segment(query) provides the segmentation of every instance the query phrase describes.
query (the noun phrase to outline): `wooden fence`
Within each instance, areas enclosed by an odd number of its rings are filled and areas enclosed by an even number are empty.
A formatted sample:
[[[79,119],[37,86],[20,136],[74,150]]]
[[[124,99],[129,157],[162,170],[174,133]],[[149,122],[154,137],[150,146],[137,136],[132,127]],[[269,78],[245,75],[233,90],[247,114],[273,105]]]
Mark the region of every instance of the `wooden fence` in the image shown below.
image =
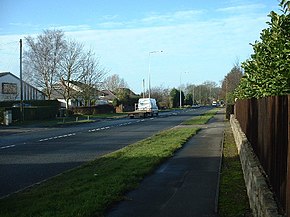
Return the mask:
[[[235,107],[235,115],[252,146],[260,162],[268,177],[269,182],[277,199],[278,202],[283,210],[290,216],[290,141],[289,129],[290,111],[289,107],[290,95],[286,96],[276,96],[257,99],[238,100]]]

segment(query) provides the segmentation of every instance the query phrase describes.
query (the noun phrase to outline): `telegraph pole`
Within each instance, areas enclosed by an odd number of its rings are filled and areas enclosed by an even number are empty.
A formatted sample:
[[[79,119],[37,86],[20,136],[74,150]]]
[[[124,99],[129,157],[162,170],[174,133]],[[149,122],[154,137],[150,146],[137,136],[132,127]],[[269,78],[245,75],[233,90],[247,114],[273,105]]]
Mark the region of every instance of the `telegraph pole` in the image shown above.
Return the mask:
[[[24,120],[24,115],[23,100],[23,86],[22,71],[22,40],[21,38],[19,44],[20,42],[20,108],[21,118],[23,122]]]
[[[145,79],[143,79],[143,98],[145,98]]]

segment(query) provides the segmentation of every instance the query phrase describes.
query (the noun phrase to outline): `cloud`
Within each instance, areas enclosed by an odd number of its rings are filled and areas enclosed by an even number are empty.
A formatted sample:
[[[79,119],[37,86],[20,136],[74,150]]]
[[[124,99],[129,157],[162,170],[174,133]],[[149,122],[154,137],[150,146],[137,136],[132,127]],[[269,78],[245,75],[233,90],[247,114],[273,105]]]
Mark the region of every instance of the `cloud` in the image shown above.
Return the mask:
[[[77,31],[84,31],[92,29],[92,27],[91,26],[86,24],[78,25],[67,25],[63,26],[55,24],[51,24],[49,28],[50,29],[60,29],[64,31],[64,32]]]
[[[105,15],[101,17],[101,20],[109,21],[116,20],[119,16],[115,14],[116,15]]]
[[[193,20],[197,18],[196,17],[201,15],[205,12],[201,10],[187,10],[185,11],[176,11],[171,13],[161,14],[152,14],[146,17],[141,20],[142,23],[150,24],[155,23],[163,23],[161,24],[176,22],[188,22]]]
[[[142,79],[147,77],[148,69],[148,52],[155,50],[164,50],[164,53],[160,54],[152,55],[151,61],[152,81],[152,86],[156,86],[161,84],[178,87],[179,74],[183,71],[188,71],[193,75],[187,78],[188,83],[201,83],[206,80],[213,80],[217,82],[229,71],[237,57],[242,61],[248,58],[251,52],[251,47],[249,43],[254,41],[259,38],[259,33],[265,26],[266,16],[255,17],[244,15],[235,15],[222,18],[203,21],[199,20],[194,20],[190,22],[173,23],[159,26],[128,28],[124,28],[112,30],[95,30],[74,32],[68,33],[72,36],[84,42],[92,48],[100,55],[102,64],[110,68],[112,74],[117,73],[129,83],[130,87],[137,92],[141,90],[141,83]],[[170,19],[166,15],[156,18],[156,20],[163,20]],[[186,17],[186,14],[180,16]]]
[[[199,84],[206,80],[220,81],[226,73],[228,73],[237,57],[242,61],[249,57],[252,51],[249,43],[258,39],[260,31],[265,28],[267,16],[261,13],[254,13],[256,9],[263,6],[258,4],[250,4],[251,11],[247,10],[246,6],[240,5],[233,7],[228,7],[220,8],[215,12],[224,13],[228,16],[206,16],[206,20],[201,18],[209,11],[201,10],[182,10],[173,12],[149,14],[139,19],[134,19],[127,21],[119,20],[117,16],[113,16],[104,17],[102,22],[95,24],[98,28],[87,25],[55,26],[64,30],[69,37],[84,43],[87,48],[93,49],[100,58],[100,64],[111,70],[111,74],[119,74],[129,85],[137,93],[142,90],[142,80],[147,78],[148,70],[148,52],[155,50],[164,50],[163,54],[153,54],[151,60],[152,86],[157,86],[162,84],[169,87],[178,87],[180,73],[187,71],[191,74],[184,76],[184,82]],[[0,36],[0,42],[8,40],[9,36],[5,39]],[[2,55],[0,50],[0,60],[3,60]],[[15,58],[17,65],[18,59],[17,54]],[[232,11],[238,11],[241,13],[232,13]]]
[[[15,22],[9,23],[10,26],[21,27],[25,27],[32,28],[39,27],[39,25],[37,25],[30,23]]]
[[[202,15],[205,12],[202,10],[185,10],[181,11],[177,11],[169,13],[159,14],[161,13],[152,13],[142,18],[138,19],[134,19],[127,21],[123,21],[117,20],[118,16],[117,15],[113,15],[108,17],[105,17],[103,22],[98,23],[97,26],[104,29],[111,29],[118,28],[116,29],[127,28],[141,28],[155,26],[169,26],[175,24],[180,24],[192,22]]]
[[[98,24],[97,26],[103,29],[110,29],[119,28],[123,27],[128,26],[128,23],[120,22],[109,21],[107,22],[103,22]]]
[[[264,9],[265,7],[265,5],[263,4],[248,4],[246,5],[238,5],[229,7],[219,8],[215,11],[221,12],[232,13],[249,13],[251,11],[255,11],[260,9]]]

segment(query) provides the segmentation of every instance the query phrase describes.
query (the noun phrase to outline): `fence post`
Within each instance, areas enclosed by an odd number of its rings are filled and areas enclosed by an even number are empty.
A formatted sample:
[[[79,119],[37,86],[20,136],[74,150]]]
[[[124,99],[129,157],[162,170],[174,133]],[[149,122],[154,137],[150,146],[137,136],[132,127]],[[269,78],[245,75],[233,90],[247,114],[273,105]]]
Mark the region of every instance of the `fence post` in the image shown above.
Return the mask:
[[[286,212],[287,216],[290,216],[290,126],[289,128],[290,120],[290,105],[289,107],[290,100],[290,96],[288,93],[288,103],[287,101],[288,109],[288,141],[288,148],[287,165],[287,172],[286,189]]]

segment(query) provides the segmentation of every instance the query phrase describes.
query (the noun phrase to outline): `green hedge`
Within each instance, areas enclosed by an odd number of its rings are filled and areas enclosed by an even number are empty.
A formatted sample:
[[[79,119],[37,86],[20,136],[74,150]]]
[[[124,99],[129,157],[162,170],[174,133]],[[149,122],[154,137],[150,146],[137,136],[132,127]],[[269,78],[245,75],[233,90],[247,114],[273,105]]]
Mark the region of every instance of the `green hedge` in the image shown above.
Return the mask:
[[[59,112],[60,104],[57,100],[26,100],[22,102],[31,106],[24,106],[24,120],[43,120],[53,118],[55,118]],[[20,108],[21,107],[13,107],[13,105],[17,105],[19,106],[20,102],[19,100],[15,101],[4,101],[0,102],[0,122],[2,122],[3,124],[4,118],[4,114],[3,114],[5,110],[11,110],[12,112],[12,120],[15,122],[22,120]]]
[[[115,109],[113,105],[107,104],[103,105],[99,105],[90,107],[76,107],[72,109],[73,113],[76,114],[89,115],[100,114],[111,113],[115,113]]]
[[[44,120],[54,118],[57,116],[59,110],[57,107],[47,106],[33,106],[31,107],[24,107],[24,119],[25,121],[30,120]],[[13,107],[11,108],[12,112],[12,120],[15,121],[22,120],[20,109],[19,107]]]

